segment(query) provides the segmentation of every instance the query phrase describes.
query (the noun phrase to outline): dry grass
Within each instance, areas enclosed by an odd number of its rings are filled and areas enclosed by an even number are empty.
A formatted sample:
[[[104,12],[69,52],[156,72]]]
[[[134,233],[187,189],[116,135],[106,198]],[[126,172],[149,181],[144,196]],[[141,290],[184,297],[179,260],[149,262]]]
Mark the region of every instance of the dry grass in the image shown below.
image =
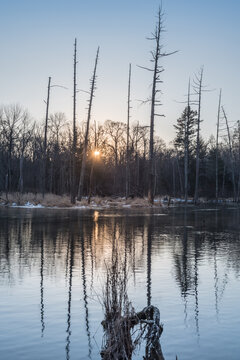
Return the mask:
[[[46,194],[44,197],[44,199],[40,200],[40,203],[44,206],[50,207],[54,206],[59,207],[71,207],[72,205],[70,201],[70,197],[67,195],[60,196],[58,195],[50,194]]]
[[[45,195],[43,199],[42,194],[38,193],[34,194],[35,193],[26,193],[22,194],[17,192],[14,193],[9,193],[7,198],[5,194],[1,194],[1,199],[6,205],[10,205],[15,204],[19,206],[23,206],[27,204],[28,203],[36,206],[40,204],[43,206],[50,207],[70,207],[73,205],[71,205],[69,196],[65,195],[61,196],[48,193],[46,194]]]
[[[5,193],[0,194],[0,205],[8,205],[16,204],[17,206],[34,205],[34,206],[41,205],[45,207],[74,207],[72,206],[93,208],[97,207],[118,209],[123,207],[140,208],[146,208],[150,206],[147,198],[133,198],[126,199],[123,197],[102,197],[96,196],[91,198],[90,204],[88,204],[88,199],[84,198],[80,201],[76,201],[75,205],[71,204],[69,195],[62,195],[62,196],[49,193],[45,194],[44,199],[41,193],[26,193],[22,194],[18,192],[9,193],[7,198]],[[155,206],[161,206],[161,201],[160,200],[154,203]]]
[[[91,198],[90,206],[89,203],[88,205],[87,199],[82,199],[82,201],[81,202],[77,202],[77,205],[82,206],[94,207],[95,206],[113,208],[117,208],[115,209],[121,208],[125,206],[128,206],[136,208],[137,207],[149,207],[149,204],[147,198],[132,198],[126,199],[122,197],[112,198],[114,197],[102,197],[96,196]]]
[[[148,199],[146,198],[135,198],[131,199],[127,199],[126,202],[127,205],[131,205],[133,207],[147,207],[149,206]]]

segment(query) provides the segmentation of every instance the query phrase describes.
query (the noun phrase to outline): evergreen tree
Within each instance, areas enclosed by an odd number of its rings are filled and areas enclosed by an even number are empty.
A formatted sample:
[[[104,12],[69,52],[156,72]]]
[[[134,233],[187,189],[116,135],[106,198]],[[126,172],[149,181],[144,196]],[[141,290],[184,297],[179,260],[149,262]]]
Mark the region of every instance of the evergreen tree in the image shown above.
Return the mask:
[[[197,112],[192,110],[191,109],[189,103],[189,96],[188,98],[188,104],[185,108],[181,116],[177,121],[177,125],[174,126],[177,131],[177,134],[174,143],[175,147],[177,151],[178,159],[181,163],[184,158],[184,194],[185,202],[186,204],[188,199],[189,181],[188,177],[189,169],[189,164],[193,150],[193,139],[195,132],[195,128]],[[179,170],[180,182],[182,183],[181,179],[182,175]],[[189,83],[189,89],[190,87],[190,81]],[[189,95],[189,90],[188,93]]]
[[[174,145],[180,157],[184,156],[185,147],[185,143],[187,144],[188,152],[189,156],[193,153],[195,145],[194,144],[194,139],[196,132],[196,121],[197,111],[192,110],[189,106],[189,110],[187,105],[181,115],[177,120],[177,124],[173,126],[176,130],[176,136],[174,140]]]

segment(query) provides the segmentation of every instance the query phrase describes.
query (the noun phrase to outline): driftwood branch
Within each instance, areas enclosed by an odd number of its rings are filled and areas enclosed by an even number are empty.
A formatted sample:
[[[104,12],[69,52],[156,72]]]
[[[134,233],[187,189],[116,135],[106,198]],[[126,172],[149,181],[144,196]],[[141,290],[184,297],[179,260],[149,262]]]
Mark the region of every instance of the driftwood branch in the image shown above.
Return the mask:
[[[105,315],[102,325],[104,330],[102,349],[100,355],[103,360],[131,360],[135,349],[144,339],[146,344],[144,360],[164,360],[159,339],[163,331],[163,327],[160,323],[160,313],[158,308],[152,305],[145,307],[141,312],[136,312],[128,298],[127,291],[127,277],[126,268],[123,262],[119,263],[118,254],[116,250],[113,253],[112,264],[107,270],[107,275],[105,287],[103,295],[103,303]]]
[[[104,329],[106,341],[104,347],[101,352],[102,359],[107,360],[113,359],[126,360],[131,359],[135,347],[140,344],[141,340],[146,339],[146,346],[145,355],[143,359],[147,360],[164,360],[159,339],[163,331],[163,327],[160,323],[160,313],[157,307],[150,305],[139,312],[135,313],[133,307],[128,315],[122,316],[117,312],[115,314],[112,318],[109,318],[102,321],[102,325]],[[144,326],[139,336],[137,336],[135,341],[132,340],[132,329],[139,324]]]

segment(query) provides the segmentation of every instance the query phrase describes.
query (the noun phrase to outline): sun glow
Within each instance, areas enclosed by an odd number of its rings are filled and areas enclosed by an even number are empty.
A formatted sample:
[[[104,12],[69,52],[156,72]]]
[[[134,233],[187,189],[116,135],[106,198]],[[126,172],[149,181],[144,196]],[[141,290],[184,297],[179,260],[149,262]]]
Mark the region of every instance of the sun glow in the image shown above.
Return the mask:
[[[94,156],[97,157],[100,155],[100,151],[96,150],[94,152]]]

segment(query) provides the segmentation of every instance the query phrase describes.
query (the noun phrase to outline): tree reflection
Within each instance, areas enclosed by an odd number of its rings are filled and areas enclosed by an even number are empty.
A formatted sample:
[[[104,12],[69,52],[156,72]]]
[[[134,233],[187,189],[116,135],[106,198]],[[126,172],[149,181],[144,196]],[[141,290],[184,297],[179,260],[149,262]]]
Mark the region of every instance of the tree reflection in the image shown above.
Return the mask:
[[[184,212],[184,221],[183,234],[180,238],[179,243],[175,247],[173,256],[174,258],[176,276],[176,280],[180,287],[182,296],[184,301],[184,305],[185,323],[186,325],[187,319],[187,297],[189,292],[191,288],[192,281],[191,270],[191,265],[189,264],[190,260],[188,256],[188,238],[187,215],[187,211],[185,207]]]
[[[41,253],[40,272],[40,304],[41,322],[41,332],[43,338],[45,326],[44,317],[44,240],[43,235],[42,233],[41,240]]]
[[[150,306],[151,304],[151,261],[152,243],[152,230],[153,230],[151,225],[150,223],[148,227],[147,238],[147,305]]]
[[[37,326],[41,328],[41,336],[46,338],[46,300],[52,295],[47,286],[49,279],[66,282],[67,292],[67,320],[64,326],[66,332],[64,336],[66,359],[70,359],[71,334],[73,326],[72,292],[80,281],[83,297],[85,327],[84,332],[87,336],[88,350],[88,357],[93,357],[94,346],[91,336],[94,326],[90,314],[92,299],[89,293],[101,291],[98,279],[106,270],[106,263],[111,263],[114,252],[123,258],[125,278],[129,273],[131,290],[142,291],[142,284],[137,280],[144,278],[144,295],[138,299],[140,305],[144,301],[148,306],[160,291],[165,279],[161,273],[156,273],[160,262],[165,266],[165,257],[169,268],[169,280],[172,278],[179,293],[184,307],[185,324],[192,319],[194,328],[198,337],[203,326],[200,321],[202,291],[208,291],[212,296],[212,302],[216,313],[215,317],[220,319],[222,300],[231,280],[240,276],[240,252],[239,245],[240,215],[238,210],[230,211],[202,212],[197,209],[189,209],[182,211],[175,209],[172,213],[170,209],[167,216],[158,216],[154,213],[119,211],[95,211],[81,213],[80,211],[44,212],[31,211],[23,212],[15,210],[6,215],[9,210],[0,217],[0,287],[5,291],[9,286],[13,288],[27,279],[36,279],[37,293],[39,306],[37,310],[38,322]],[[73,284],[73,267],[80,275]],[[212,282],[205,283],[207,270]],[[156,275],[161,281],[154,282]]]
[[[67,316],[67,327],[66,331],[67,335],[66,342],[66,348],[65,346],[66,352],[66,359],[69,360],[70,358],[70,346],[71,340],[70,342],[71,332],[71,311],[72,291],[72,280],[74,261],[74,236],[72,233],[69,239],[70,245],[70,255],[69,274],[69,280],[68,297]]]
[[[85,313],[85,318],[86,330],[88,341],[88,357],[91,358],[92,345],[91,344],[91,338],[89,322],[89,314],[88,305],[87,286],[86,282],[85,255],[84,237],[83,230],[83,222],[80,226],[80,233],[81,249],[82,269],[82,278],[83,290],[83,294]],[[91,266],[93,270],[93,264],[91,260]],[[90,238],[92,238],[92,234],[90,234]],[[91,241],[89,245],[92,245]],[[91,259],[92,261],[92,257],[91,255]],[[91,253],[92,255],[92,250]]]

